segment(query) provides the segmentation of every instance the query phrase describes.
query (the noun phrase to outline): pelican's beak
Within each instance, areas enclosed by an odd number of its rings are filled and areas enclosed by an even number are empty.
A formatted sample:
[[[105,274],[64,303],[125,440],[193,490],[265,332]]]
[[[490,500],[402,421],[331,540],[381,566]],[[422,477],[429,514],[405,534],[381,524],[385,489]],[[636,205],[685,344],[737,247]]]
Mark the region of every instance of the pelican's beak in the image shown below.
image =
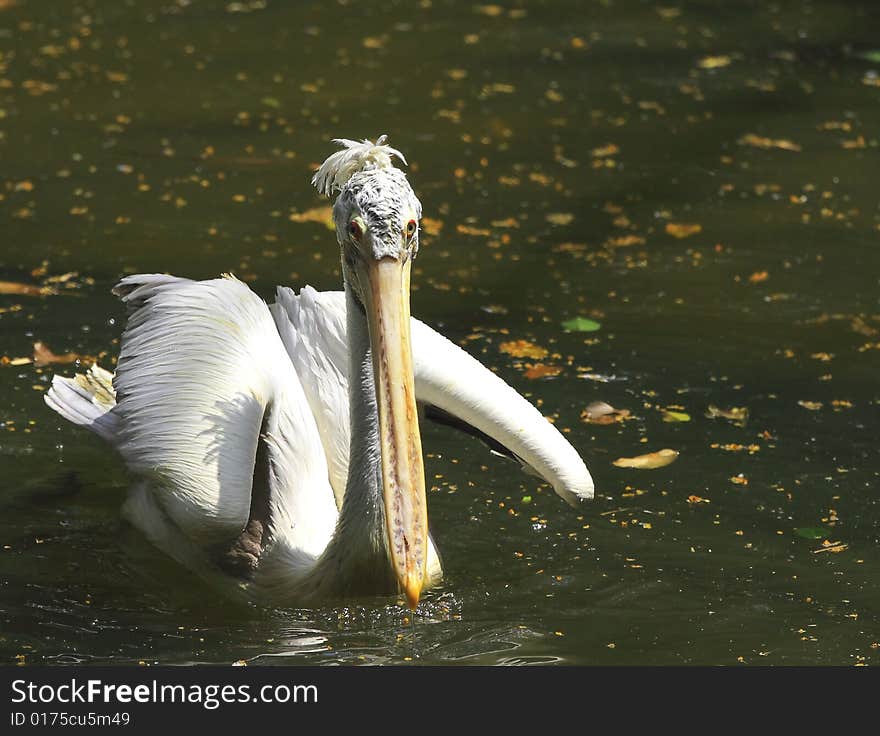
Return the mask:
[[[428,536],[425,479],[415,392],[410,331],[410,309],[409,302],[411,261],[386,257],[363,264],[367,281],[362,290],[369,329],[378,413],[384,505],[391,562],[400,586],[411,609],[415,610],[425,580]]]

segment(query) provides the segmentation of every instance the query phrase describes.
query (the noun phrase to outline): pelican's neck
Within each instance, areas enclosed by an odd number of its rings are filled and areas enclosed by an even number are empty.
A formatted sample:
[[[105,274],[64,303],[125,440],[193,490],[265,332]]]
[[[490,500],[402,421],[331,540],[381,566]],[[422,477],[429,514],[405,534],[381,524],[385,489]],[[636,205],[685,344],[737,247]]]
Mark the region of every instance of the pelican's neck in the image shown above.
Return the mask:
[[[349,354],[349,400],[350,446],[347,483],[335,531],[322,557],[321,587],[328,586],[336,596],[357,593],[397,592],[397,583],[389,560],[382,490],[381,452],[372,359],[366,314],[363,307],[346,282],[346,311]]]

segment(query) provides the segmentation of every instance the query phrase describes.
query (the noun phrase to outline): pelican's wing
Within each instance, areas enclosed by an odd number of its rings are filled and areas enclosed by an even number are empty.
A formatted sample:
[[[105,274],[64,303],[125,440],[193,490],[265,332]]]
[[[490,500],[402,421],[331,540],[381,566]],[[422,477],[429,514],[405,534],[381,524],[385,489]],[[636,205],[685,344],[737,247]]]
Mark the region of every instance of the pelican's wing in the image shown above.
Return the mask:
[[[319,434],[327,462],[330,483],[340,509],[347,481],[350,435],[348,381],[348,350],[344,292],[319,292],[306,285],[298,294],[288,287],[277,287],[276,302],[269,306],[284,346],[299,377]]]
[[[441,410],[447,423],[450,416],[472,429],[492,446],[496,442],[503,454],[512,455],[552,485],[557,494],[572,505],[595,494],[593,481],[580,455],[556,428],[526,399],[502,379],[462,349],[434,330],[418,320],[412,319],[412,339],[416,392],[419,402]]]
[[[412,339],[416,393],[419,403],[441,410],[433,415],[445,418],[445,423],[476,433],[505,454],[514,456],[551,484],[559,495],[570,503],[593,496],[593,481],[578,453],[554,426],[528,401],[499,377],[462,349],[417,319],[412,319]],[[331,474],[331,483],[340,501],[344,490],[348,460],[348,377],[345,302],[344,292],[318,292],[307,286],[297,295],[290,288],[278,287],[276,303],[271,308],[284,344],[301,379],[304,391],[317,423]]]
[[[198,282],[156,274],[125,277],[114,290],[130,309],[114,382],[118,433],[116,444],[132,472],[149,480],[156,501],[170,520],[194,542],[228,541],[240,532],[249,518],[258,442],[263,438],[267,447],[268,481],[275,538],[294,542],[311,554],[319,554],[332,533],[336,514],[327,483],[327,470],[313,418],[265,303],[243,284],[232,277]],[[288,533],[296,525],[297,535]]]

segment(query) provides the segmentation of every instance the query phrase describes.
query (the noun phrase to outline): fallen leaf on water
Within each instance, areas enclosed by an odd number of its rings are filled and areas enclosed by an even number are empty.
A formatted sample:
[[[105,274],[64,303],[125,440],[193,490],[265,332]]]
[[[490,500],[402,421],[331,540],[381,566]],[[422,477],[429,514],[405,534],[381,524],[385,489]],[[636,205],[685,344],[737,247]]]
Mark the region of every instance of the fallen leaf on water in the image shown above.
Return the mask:
[[[710,419],[723,418],[736,422],[745,422],[748,417],[748,409],[744,407],[732,407],[729,409],[722,409],[714,405],[710,405],[707,410],[705,416]]]
[[[627,247],[635,245],[643,245],[647,242],[643,236],[631,235],[610,238],[605,241],[605,245],[612,247]]]
[[[692,504],[703,503],[710,503],[710,500],[701,497],[697,495],[689,495],[687,499],[688,503]]]
[[[6,356],[2,356],[0,359],[0,365],[18,366],[23,365],[30,364],[32,361],[32,359],[28,357],[22,357],[10,358]]]
[[[55,354],[51,350],[45,343],[39,341],[34,343],[34,347],[33,362],[35,366],[40,367],[52,364],[68,364],[77,361],[81,357],[77,354],[72,352],[59,355]]]
[[[830,541],[826,539],[822,543],[822,547],[813,551],[813,554],[826,552],[831,553],[839,553],[844,551],[848,548],[848,544],[837,541]]]
[[[671,449],[666,448],[658,451],[630,458],[619,458],[612,463],[617,467],[633,468],[642,469],[653,469],[666,466],[674,462],[679,455],[679,452]]]
[[[534,364],[529,364],[524,374],[527,379],[537,379],[547,377],[551,377],[559,375],[563,370],[560,366],[549,365],[541,363]]]
[[[549,354],[548,350],[525,340],[517,340],[502,343],[498,346],[500,351],[512,356],[522,358],[530,358],[539,360],[544,358]]]
[[[388,37],[383,36],[381,37],[364,37],[362,40],[362,44],[365,48],[372,49],[379,49],[384,48]]]
[[[730,481],[735,484],[740,485],[748,485],[749,481],[747,477],[740,473],[738,475],[730,477]]]
[[[474,12],[491,17],[498,17],[504,12],[504,8],[498,5],[490,4],[488,5],[479,5],[474,7]]]
[[[748,278],[749,283],[761,283],[767,280],[770,274],[766,271],[753,272]]]
[[[827,531],[826,529],[814,527],[805,527],[801,528],[795,528],[794,533],[801,538],[815,540],[821,539],[826,536]]]
[[[305,223],[309,222],[322,224],[334,231],[335,227],[332,217],[332,209],[328,206],[320,206],[301,212],[297,212],[289,214],[289,220],[296,223]]]
[[[693,223],[667,223],[665,227],[665,232],[674,237],[681,239],[700,233],[703,227],[699,224]]]
[[[572,319],[562,322],[561,325],[564,330],[574,332],[592,332],[597,331],[602,328],[600,323],[590,319],[582,317],[576,317]]]
[[[571,223],[574,219],[574,215],[570,213],[549,213],[544,217],[548,222],[554,225],[563,226]]]
[[[428,217],[423,217],[420,222],[420,227],[427,235],[434,236],[438,235],[441,231],[444,224],[442,220]]]
[[[811,411],[815,411],[819,410],[823,407],[823,403],[814,401],[804,400],[799,400],[798,405]]]
[[[764,149],[779,148],[777,149],[799,152],[802,150],[800,145],[786,139],[773,139],[749,133],[738,140],[738,144]]]
[[[862,52],[856,54],[856,56],[867,61],[875,63],[880,63],[880,50],[870,50]]]
[[[591,403],[581,413],[581,420],[587,423],[599,425],[607,425],[622,421],[630,417],[630,411],[625,409],[619,410],[604,402],[599,401]]]
[[[717,56],[709,56],[701,58],[697,63],[700,68],[709,69],[721,68],[729,65],[732,60],[730,56],[722,55]]]
[[[491,231],[489,229],[476,227],[468,225],[460,224],[456,226],[456,232],[466,235],[477,236],[487,236],[491,235]]]
[[[593,157],[602,158],[614,155],[620,152],[620,148],[615,144],[612,143],[604,146],[592,149],[590,153]]]
[[[678,411],[664,410],[662,417],[663,421],[668,423],[679,422],[689,422],[691,419],[690,415],[684,412]]]
[[[54,289],[44,286],[5,281],[0,281],[0,294],[20,295],[31,296],[37,296],[50,295],[55,293]]]

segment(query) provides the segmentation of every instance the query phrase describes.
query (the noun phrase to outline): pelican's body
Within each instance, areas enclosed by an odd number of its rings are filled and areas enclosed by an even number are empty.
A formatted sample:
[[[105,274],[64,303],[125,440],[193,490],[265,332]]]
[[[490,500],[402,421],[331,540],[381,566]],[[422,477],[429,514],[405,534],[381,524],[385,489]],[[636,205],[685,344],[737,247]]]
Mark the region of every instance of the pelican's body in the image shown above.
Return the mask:
[[[343,249],[345,292],[279,289],[271,307],[232,277],[199,282],[159,275],[128,276],[114,289],[130,310],[115,377],[97,367],[72,379],[56,376],[46,402],[63,416],[98,433],[118,450],[135,478],[123,509],[127,518],[168,554],[206,577],[232,584],[258,600],[301,604],[323,599],[402,590],[413,607],[421,589],[438,581],[443,573],[428,528],[416,403],[437,408],[494,441],[541,475],[570,503],[593,496],[592,479],[576,451],[532,405],[475,359],[409,314],[407,297],[409,265],[418,245],[409,220],[399,235],[380,236],[380,223],[397,216],[371,209],[405,180],[399,170],[365,165],[363,153],[348,185],[338,166],[329,168],[341,193],[334,212]],[[421,213],[416,199],[402,222]],[[402,256],[389,248],[399,238]],[[346,249],[361,249],[354,259]]]

